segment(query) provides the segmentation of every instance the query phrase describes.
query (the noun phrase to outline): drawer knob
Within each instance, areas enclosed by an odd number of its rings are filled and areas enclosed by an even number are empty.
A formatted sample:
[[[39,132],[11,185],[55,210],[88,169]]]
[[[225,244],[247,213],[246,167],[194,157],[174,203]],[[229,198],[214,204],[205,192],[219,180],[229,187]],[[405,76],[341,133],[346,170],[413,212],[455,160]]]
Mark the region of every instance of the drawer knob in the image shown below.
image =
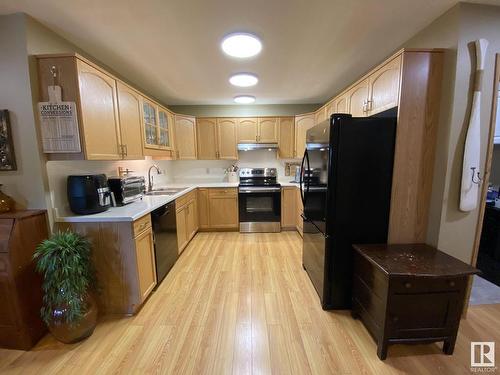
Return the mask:
[[[454,287],[455,286],[455,282],[454,281],[450,281],[449,284],[450,287]]]
[[[411,288],[412,286],[413,285],[409,282],[407,282],[403,285],[407,288]]]
[[[399,318],[398,316],[394,316],[393,319],[394,322],[396,322],[400,319]]]

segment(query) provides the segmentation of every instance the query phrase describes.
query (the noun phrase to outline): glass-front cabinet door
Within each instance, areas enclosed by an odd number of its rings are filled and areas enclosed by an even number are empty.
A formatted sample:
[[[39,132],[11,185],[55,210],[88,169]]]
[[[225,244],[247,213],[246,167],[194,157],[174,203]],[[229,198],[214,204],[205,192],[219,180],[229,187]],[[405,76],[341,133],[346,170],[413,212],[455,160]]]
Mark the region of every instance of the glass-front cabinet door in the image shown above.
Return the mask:
[[[145,138],[145,144],[148,146],[158,146],[158,126],[157,113],[156,106],[148,101],[144,100],[143,103],[143,115]]]
[[[169,120],[171,119],[166,110],[160,108],[158,109],[159,121],[159,125],[158,130],[159,132],[158,145],[167,148],[171,148],[171,139],[170,130],[172,125]]]
[[[143,100],[143,119],[144,127],[145,147],[153,149],[161,149],[172,150],[172,136],[171,131],[173,124],[172,116],[166,109],[145,98]]]

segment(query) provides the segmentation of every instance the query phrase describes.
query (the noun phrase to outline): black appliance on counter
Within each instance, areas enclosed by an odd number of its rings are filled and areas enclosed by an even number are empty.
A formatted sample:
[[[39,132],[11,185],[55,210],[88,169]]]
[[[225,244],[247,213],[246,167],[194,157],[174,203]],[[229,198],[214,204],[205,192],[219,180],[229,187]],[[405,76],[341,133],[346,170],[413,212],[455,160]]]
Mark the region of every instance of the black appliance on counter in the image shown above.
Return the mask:
[[[114,195],[115,199],[117,205],[121,206],[142,198],[146,189],[145,180],[144,176],[125,176],[123,177],[112,177],[108,178],[108,184],[110,189]]]
[[[330,119],[319,124],[308,130],[306,136],[306,148],[302,162],[301,171],[308,171],[307,179],[301,176],[301,197],[304,205],[303,222],[303,265],[319,295],[323,309],[345,309],[351,307],[352,271],[352,244],[375,243],[383,243],[387,241],[396,127],[396,117],[372,118],[355,118],[346,114],[333,114]]]
[[[151,212],[154,243],[155,257],[157,280],[157,286],[163,280],[178,259],[178,247],[177,238],[175,201],[158,208]]]
[[[239,173],[240,179],[238,194],[240,232],[281,232],[281,186],[277,181],[277,172],[276,168],[242,168]]]
[[[103,173],[96,175],[70,175],[67,179],[67,196],[71,211],[77,214],[87,215],[107,211],[111,205],[112,200],[106,177]]]

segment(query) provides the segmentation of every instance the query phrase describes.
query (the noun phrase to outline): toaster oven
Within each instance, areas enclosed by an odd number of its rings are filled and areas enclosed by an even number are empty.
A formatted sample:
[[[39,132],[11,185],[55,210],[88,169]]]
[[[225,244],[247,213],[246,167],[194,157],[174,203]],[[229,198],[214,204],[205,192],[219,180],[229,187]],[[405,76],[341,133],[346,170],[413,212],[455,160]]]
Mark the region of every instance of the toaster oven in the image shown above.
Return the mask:
[[[142,176],[127,176],[125,177],[114,177],[108,178],[108,183],[109,187],[113,194],[117,205],[124,205],[130,203],[143,197],[145,190],[145,178]]]

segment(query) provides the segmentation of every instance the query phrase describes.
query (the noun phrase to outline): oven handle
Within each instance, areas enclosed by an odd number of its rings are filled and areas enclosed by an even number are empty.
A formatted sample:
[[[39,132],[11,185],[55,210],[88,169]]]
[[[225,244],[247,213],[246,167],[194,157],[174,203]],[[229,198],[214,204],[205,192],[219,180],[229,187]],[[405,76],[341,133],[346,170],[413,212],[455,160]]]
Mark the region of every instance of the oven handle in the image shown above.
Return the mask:
[[[267,193],[272,192],[272,193],[281,191],[281,188],[269,188],[245,189],[241,189],[240,187],[239,192],[240,193]]]

